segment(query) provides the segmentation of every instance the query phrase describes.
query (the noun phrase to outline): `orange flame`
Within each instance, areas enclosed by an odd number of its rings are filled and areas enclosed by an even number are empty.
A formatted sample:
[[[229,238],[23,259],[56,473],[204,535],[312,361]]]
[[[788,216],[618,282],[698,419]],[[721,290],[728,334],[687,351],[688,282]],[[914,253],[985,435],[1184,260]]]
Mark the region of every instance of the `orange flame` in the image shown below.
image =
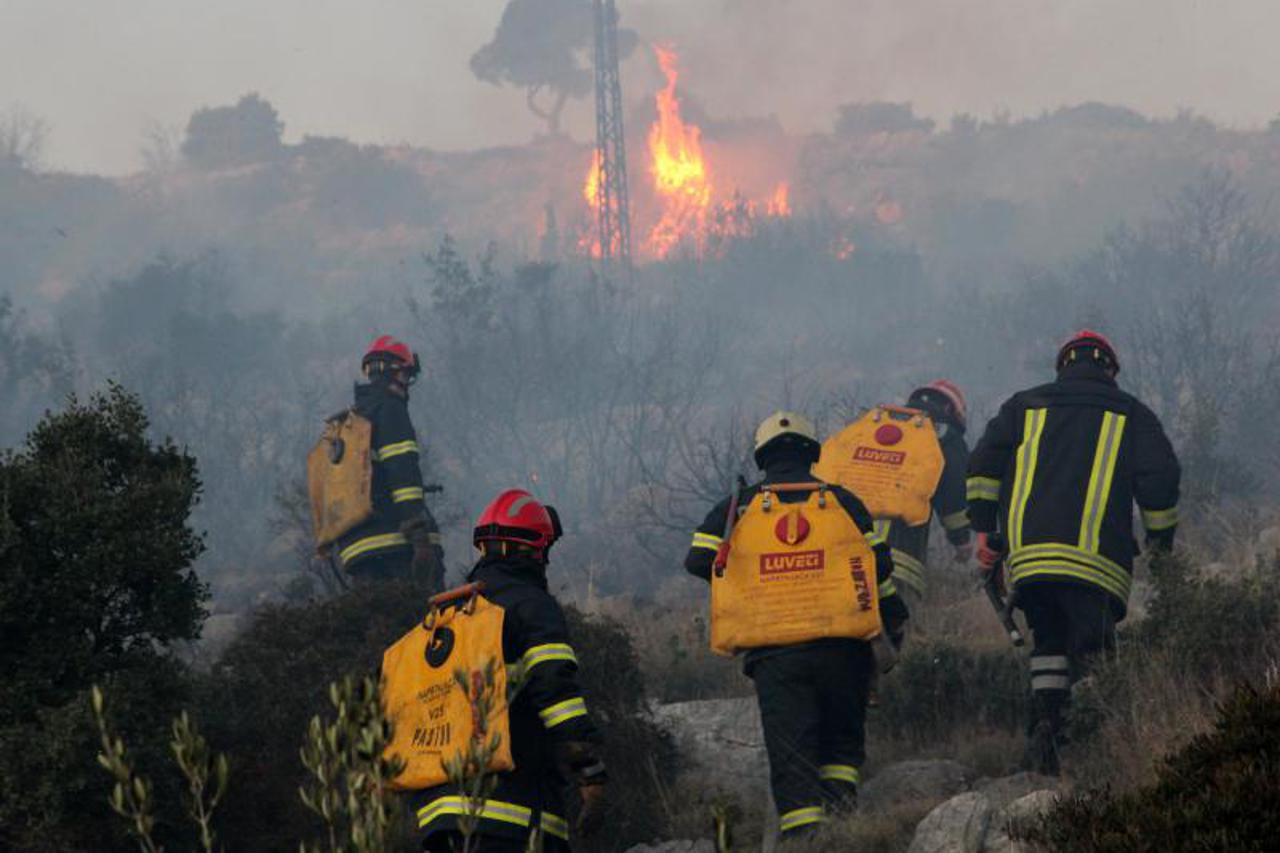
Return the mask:
[[[602,160],[600,152],[597,148],[592,155],[592,160],[587,173],[583,188],[583,195],[588,205],[588,210],[594,212],[599,202],[602,166]],[[582,234],[578,242],[579,250],[583,251],[588,257],[595,258],[601,257],[601,246],[598,233],[594,226],[595,221],[593,217],[587,228]]]
[[[779,218],[785,218],[790,216],[792,211],[789,200],[789,182],[783,181],[778,184],[773,195],[767,203],[766,211],[769,216]]]
[[[600,183],[602,167],[602,159],[599,149],[593,149],[592,160],[584,183],[583,194],[588,204],[594,209],[599,199]]]
[[[673,48],[654,45],[654,50],[660,67],[666,79],[666,86],[654,96],[658,117],[648,134],[648,146],[651,162],[650,169],[655,191],[662,204],[662,215],[650,232],[646,246],[658,257],[664,257],[684,239],[701,240],[712,195],[712,186],[701,147],[701,129],[682,120],[676,89],[678,79],[677,56]]]

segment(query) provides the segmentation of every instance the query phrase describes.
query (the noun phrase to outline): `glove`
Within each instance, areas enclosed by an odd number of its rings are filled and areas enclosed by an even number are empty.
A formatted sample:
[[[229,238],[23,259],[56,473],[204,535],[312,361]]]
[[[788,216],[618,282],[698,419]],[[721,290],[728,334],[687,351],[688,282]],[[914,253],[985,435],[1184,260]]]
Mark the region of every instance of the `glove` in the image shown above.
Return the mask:
[[[586,838],[598,831],[603,822],[606,809],[606,786],[601,782],[582,785],[578,788],[580,806],[575,824],[575,830],[580,837]]]
[[[1003,551],[995,549],[990,543],[990,534],[980,531],[977,535],[976,555],[979,566],[984,573],[988,573],[993,570],[996,565],[1003,556]]]

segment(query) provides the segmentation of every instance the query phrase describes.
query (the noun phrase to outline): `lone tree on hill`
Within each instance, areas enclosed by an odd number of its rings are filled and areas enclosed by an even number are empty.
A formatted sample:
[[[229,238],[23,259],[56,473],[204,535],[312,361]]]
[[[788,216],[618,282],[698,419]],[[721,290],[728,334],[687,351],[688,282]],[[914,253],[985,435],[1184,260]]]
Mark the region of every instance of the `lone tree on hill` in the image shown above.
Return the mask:
[[[546,122],[550,135],[560,134],[560,118],[568,98],[582,98],[593,90],[593,73],[589,60],[593,46],[593,13],[591,0],[510,0],[491,41],[479,49],[470,59],[471,70],[478,79],[496,85],[512,85],[525,88],[528,109]],[[632,30],[619,30],[619,58],[627,58],[639,40]],[[545,105],[537,100],[544,91],[550,93],[550,103]]]
[[[254,92],[244,96],[233,106],[202,108],[191,115],[181,147],[182,154],[191,164],[200,168],[215,169],[270,161],[278,157],[283,148],[281,139],[283,126],[274,107]]]

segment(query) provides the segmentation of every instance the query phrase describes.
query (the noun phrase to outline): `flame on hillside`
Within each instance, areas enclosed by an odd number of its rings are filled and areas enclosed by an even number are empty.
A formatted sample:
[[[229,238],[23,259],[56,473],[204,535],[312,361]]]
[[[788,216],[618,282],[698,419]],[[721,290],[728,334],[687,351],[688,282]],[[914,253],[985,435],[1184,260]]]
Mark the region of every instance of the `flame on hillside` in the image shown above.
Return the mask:
[[[712,186],[701,144],[701,128],[683,121],[676,89],[678,79],[677,56],[673,48],[654,45],[654,51],[660,68],[666,79],[666,86],[655,95],[657,117],[648,134],[649,169],[655,191],[662,204],[662,214],[649,233],[645,247],[656,257],[664,257],[684,239],[692,239],[699,247],[705,230],[707,212],[711,202]]]
[[[777,183],[770,197],[758,202],[747,198],[736,189],[716,197],[712,165],[703,148],[701,127],[683,119],[677,88],[679,80],[678,56],[672,47],[655,45],[653,49],[666,84],[655,95],[656,118],[647,133],[647,164],[652,200],[647,204],[640,199],[634,212],[638,232],[645,234],[639,254],[652,258],[663,259],[683,245],[699,255],[720,249],[730,240],[748,237],[756,231],[757,221],[763,218],[785,218],[791,216],[790,189],[787,181]],[[598,152],[594,152],[583,185],[583,196],[592,211],[599,202],[601,165]],[[582,237],[578,247],[593,258],[600,255],[599,237],[593,232]]]

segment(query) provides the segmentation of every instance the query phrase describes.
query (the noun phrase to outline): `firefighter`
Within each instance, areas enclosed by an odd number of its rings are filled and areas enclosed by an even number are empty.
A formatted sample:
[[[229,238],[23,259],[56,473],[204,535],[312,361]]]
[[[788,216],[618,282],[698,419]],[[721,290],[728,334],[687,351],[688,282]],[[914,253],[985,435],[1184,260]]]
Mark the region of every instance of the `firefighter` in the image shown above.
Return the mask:
[[[605,767],[598,750],[600,735],[588,712],[577,676],[578,664],[561,607],[548,590],[547,569],[549,551],[561,532],[557,514],[525,491],[513,489],[502,492],[481,514],[474,529],[474,542],[481,555],[467,580],[483,584],[483,595],[505,611],[501,635],[502,654],[509,671],[521,672],[519,687],[507,710],[514,770],[497,773],[496,784],[479,809],[478,843],[468,848],[479,853],[523,853],[527,848],[554,852],[569,849],[564,790],[566,784],[575,786],[578,802],[577,831],[586,836],[596,829],[602,819]],[[457,824],[465,808],[460,792],[446,785],[419,793],[415,811],[425,850],[446,853],[464,849]],[[543,846],[530,848],[530,835],[537,829]]]
[[[394,578],[415,577],[426,580],[434,591],[443,587],[443,552],[436,522],[427,508],[420,465],[421,449],[407,409],[409,390],[420,372],[419,360],[407,345],[386,334],[375,339],[362,358],[362,371],[367,383],[355,385],[354,409],[372,423],[373,516],[338,539],[336,546],[338,560],[357,582]]]
[[[771,785],[784,839],[807,833],[826,820],[829,813],[846,811],[855,803],[861,765],[865,764],[865,713],[876,660],[870,641],[826,637],[800,643],[752,648],[745,654],[744,671],[755,683],[770,765]],[[710,582],[732,505],[737,507],[736,525],[761,491],[772,486],[816,482],[810,470],[822,451],[813,426],[802,414],[779,412],[766,419],[756,432],[754,459],[764,475],[762,482],[739,490],[736,502],[731,496],[713,507],[695,533],[685,561],[687,572]],[[880,598],[880,616],[892,641],[900,643],[907,614],[906,606],[892,587],[892,558],[886,543],[874,540],[873,521],[861,501],[841,486],[824,486],[858,530],[874,548],[874,566]],[[784,505],[808,500],[803,492],[778,491],[776,497]]]
[[[1034,641],[1030,664],[1033,715],[1029,727],[1027,763],[1041,772],[1057,773],[1064,715],[1073,685],[1087,673],[1092,661],[1113,650],[1115,625],[1125,617],[1137,544],[1133,536],[1133,503],[1140,507],[1148,549],[1159,554],[1171,548],[1177,527],[1180,471],[1176,455],[1158,419],[1148,407],[1116,385],[1120,363],[1110,342],[1098,332],[1083,330],[1069,337],[1056,356],[1057,380],[1011,396],[990,422],[971,457],[967,491],[980,568],[989,573],[1005,556],[1012,597],[1027,619]]]
[[[967,424],[967,403],[960,389],[953,382],[943,379],[932,382],[913,391],[907,401],[906,406],[927,412],[935,426],[944,461],[943,471],[931,501],[932,510],[942,526],[956,562],[966,564],[973,554],[966,498],[966,478],[970,454],[964,437]],[[924,596],[926,585],[925,565],[927,560],[930,523],[910,526],[899,520],[876,519],[877,533],[889,543],[895,564],[894,579],[897,588],[908,590],[918,599]]]

